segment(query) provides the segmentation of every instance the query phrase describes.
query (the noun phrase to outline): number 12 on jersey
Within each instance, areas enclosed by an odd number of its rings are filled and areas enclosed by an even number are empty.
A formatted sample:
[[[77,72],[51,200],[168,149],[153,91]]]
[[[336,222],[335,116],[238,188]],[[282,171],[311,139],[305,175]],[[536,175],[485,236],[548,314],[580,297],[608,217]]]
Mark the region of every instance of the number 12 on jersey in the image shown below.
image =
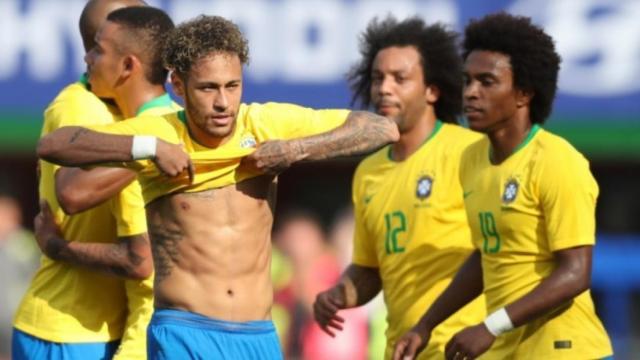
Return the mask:
[[[407,231],[406,217],[402,211],[393,211],[395,212],[385,214],[386,235],[385,238],[385,250],[388,255],[395,253],[400,253],[404,252],[405,248],[400,246],[398,242],[398,238],[399,234]]]

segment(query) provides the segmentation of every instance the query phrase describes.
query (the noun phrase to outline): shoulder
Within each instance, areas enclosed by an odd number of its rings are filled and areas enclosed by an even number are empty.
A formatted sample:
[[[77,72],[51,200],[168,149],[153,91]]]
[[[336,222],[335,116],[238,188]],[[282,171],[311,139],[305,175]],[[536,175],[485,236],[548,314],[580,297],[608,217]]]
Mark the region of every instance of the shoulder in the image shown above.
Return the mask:
[[[356,168],[354,176],[354,181],[358,181],[364,177],[369,174],[376,173],[380,167],[390,162],[388,155],[390,145],[388,145],[371,154],[366,157],[360,162]]]
[[[65,87],[60,92],[48,106],[44,113],[45,127],[55,128],[63,126],[76,125],[83,125],[113,122],[114,115],[106,104],[92,93],[80,82],[76,82]]]
[[[588,160],[571,144],[566,139],[542,129],[534,140],[535,154],[543,167],[548,168],[552,168],[558,170],[576,169],[576,167],[584,167],[588,169]]]
[[[441,134],[439,141],[447,148],[449,153],[454,153],[460,156],[464,150],[469,146],[477,142],[485,137],[484,134],[479,133],[458,125],[446,123],[445,122],[440,130]]]

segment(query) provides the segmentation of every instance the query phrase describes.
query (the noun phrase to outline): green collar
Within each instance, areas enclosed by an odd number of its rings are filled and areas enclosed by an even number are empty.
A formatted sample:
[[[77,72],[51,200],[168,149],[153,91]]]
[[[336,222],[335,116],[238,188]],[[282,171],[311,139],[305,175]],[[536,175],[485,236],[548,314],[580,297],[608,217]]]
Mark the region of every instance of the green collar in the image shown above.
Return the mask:
[[[184,123],[183,124],[187,125],[187,121],[185,111],[183,110],[179,110],[177,114],[180,121]]]
[[[83,85],[88,89],[89,88],[89,84],[88,77],[86,73],[83,73],[78,81],[79,82]]]
[[[514,149],[513,153],[515,153],[527,145],[541,128],[538,124],[533,124],[532,128],[530,129],[529,133],[525,139]]]
[[[138,116],[145,111],[153,108],[160,107],[170,107],[172,103],[172,99],[170,97],[168,93],[164,94],[144,103],[138,110],[135,115]]]
[[[434,127],[432,131],[428,137],[423,142],[420,147],[421,147],[428,143],[431,139],[435,137],[438,132],[439,132],[443,125],[443,122],[439,120],[436,120]],[[394,161],[392,157],[392,146],[389,146],[388,149],[387,155],[389,160]]]
[[[533,124],[526,138],[518,145],[516,147],[513,151],[510,156],[511,156],[526,146],[532,140],[535,135],[541,128],[539,124]],[[493,164],[492,160],[493,156],[493,150],[491,146],[489,148],[489,161]]]

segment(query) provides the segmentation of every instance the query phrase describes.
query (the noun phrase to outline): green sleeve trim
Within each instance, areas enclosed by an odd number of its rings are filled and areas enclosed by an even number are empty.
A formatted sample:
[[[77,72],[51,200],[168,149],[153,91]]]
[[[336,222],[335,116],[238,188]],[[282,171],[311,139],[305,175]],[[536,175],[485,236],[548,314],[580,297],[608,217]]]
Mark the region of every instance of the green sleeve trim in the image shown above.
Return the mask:
[[[153,108],[162,107],[172,107],[172,101],[168,93],[166,93],[157,97],[145,103],[140,107],[136,113],[136,116],[140,116],[143,112]]]

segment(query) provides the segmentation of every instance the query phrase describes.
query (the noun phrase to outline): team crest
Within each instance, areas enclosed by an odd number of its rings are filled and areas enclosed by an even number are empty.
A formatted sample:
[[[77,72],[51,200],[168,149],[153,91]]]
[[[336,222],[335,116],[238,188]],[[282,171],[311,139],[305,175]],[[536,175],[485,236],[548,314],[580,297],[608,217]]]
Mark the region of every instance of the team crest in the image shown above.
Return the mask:
[[[417,198],[423,200],[429,197],[432,191],[433,184],[433,180],[431,177],[427,176],[422,176],[424,177],[419,178],[417,182],[416,193]]]
[[[510,179],[506,183],[502,197],[502,201],[504,204],[508,204],[513,202],[516,198],[518,193],[519,188],[519,184],[516,179]]]
[[[252,136],[254,135],[245,135],[240,141],[240,147],[243,148],[252,148],[256,146],[256,139]]]

